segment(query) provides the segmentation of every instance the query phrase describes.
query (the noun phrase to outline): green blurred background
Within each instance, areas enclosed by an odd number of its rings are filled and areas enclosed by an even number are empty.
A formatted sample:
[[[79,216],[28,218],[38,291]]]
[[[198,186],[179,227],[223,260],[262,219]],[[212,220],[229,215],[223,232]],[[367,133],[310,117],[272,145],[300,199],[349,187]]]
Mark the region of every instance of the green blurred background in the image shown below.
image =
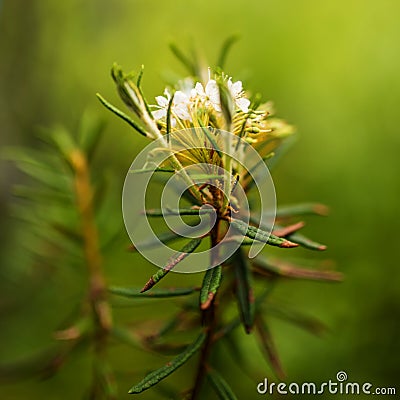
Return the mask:
[[[290,381],[322,381],[334,378],[339,370],[346,371],[351,381],[368,381],[377,386],[395,386],[399,384],[400,361],[400,279],[398,255],[400,182],[399,178],[400,34],[400,3],[396,0],[338,0],[194,1],[172,0],[161,2],[114,0],[72,0],[61,2],[46,0],[7,0],[0,3],[0,146],[20,144],[37,147],[35,135],[39,127],[63,124],[73,131],[84,109],[97,114],[107,121],[105,136],[97,158],[97,168],[111,171],[115,197],[119,199],[123,178],[134,156],[147,143],[99,105],[94,95],[98,91],[116,104],[120,104],[109,76],[110,67],[115,60],[128,70],[145,65],[144,88],[149,99],[163,92],[165,75],[185,72],[168,50],[171,39],[185,48],[195,45],[205,57],[214,61],[222,41],[234,32],[242,36],[229,57],[226,68],[229,74],[244,81],[245,88],[263,93],[265,99],[273,99],[280,115],[297,126],[299,140],[273,173],[279,204],[313,200],[328,204],[332,211],[329,218],[313,218],[304,232],[328,245],[328,251],[313,257],[332,259],[346,276],[344,283],[337,285],[295,282],[282,283],[274,294],[277,300],[292,304],[324,321],[331,328],[325,338],[316,338],[293,327],[274,320],[272,329]],[[24,179],[11,163],[2,161],[0,179],[1,188],[0,363],[12,362],[41,349],[51,340],[51,333],[76,304],[85,287],[84,273],[76,269],[33,267],[24,251],[23,226],[11,215],[12,185]],[[86,356],[75,356],[57,376],[49,380],[4,381],[0,397],[6,399],[79,399],[90,378],[90,365]],[[141,257],[124,252],[128,241],[121,224],[121,240],[106,260],[106,271],[110,283],[140,285],[153,270]],[[121,399],[129,398],[125,391],[145,372],[165,361],[159,357],[114,347],[112,356],[121,389]],[[232,382],[242,398],[263,398],[256,394],[256,384],[265,376],[261,374],[252,379],[240,373],[232,356],[226,355],[224,376]],[[144,319],[155,306],[142,303],[135,307],[119,312],[122,319]],[[270,371],[255,353],[254,362],[268,376]],[[191,379],[191,368],[178,372],[178,379]],[[121,219],[118,199],[112,218]],[[144,394],[142,398],[158,398],[153,392]]]

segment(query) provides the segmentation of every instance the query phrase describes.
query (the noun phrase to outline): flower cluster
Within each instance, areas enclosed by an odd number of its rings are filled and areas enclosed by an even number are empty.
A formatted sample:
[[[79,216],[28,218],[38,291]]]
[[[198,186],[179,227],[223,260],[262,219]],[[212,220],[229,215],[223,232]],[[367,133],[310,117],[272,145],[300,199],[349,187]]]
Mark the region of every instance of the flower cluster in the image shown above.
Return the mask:
[[[160,139],[164,141],[164,135],[174,133],[176,138],[180,137],[179,132],[193,128],[201,133],[204,129],[216,130],[211,134],[211,140],[219,141],[217,131],[222,130],[228,131],[248,143],[259,152],[262,157],[267,157],[279,146],[283,139],[293,133],[294,128],[283,120],[273,116],[274,112],[271,102],[261,103],[256,95],[251,103],[245,92],[241,81],[234,81],[230,76],[219,70],[211,72],[209,67],[207,82],[202,83],[198,80],[188,77],[178,82],[174,89],[165,89],[163,96],[156,96],[156,105],[149,105],[143,95],[141,84],[143,70],[136,74],[125,74],[119,66],[115,64],[112,69],[112,76],[117,86],[119,94],[124,102],[136,115],[137,119],[133,119],[116,108],[98,95],[101,102],[114,113],[124,120],[142,135],[154,140]],[[197,141],[200,147],[204,145],[204,134],[199,134],[197,138],[190,138]],[[191,160],[195,163],[202,162],[204,157],[199,157]],[[188,135],[183,135],[181,139],[182,143],[189,140]],[[214,159],[218,157],[213,153]]]
[[[217,80],[209,78],[205,86],[200,82],[195,82],[190,79],[186,79],[178,84],[179,89],[172,95],[168,89],[165,89],[164,96],[156,96],[157,105],[152,106],[157,109],[152,112],[153,116],[157,121],[163,120],[167,117],[168,109],[171,106],[172,126],[176,126],[176,118],[185,121],[193,122],[193,117],[196,111],[200,108],[205,108],[211,113],[221,114],[222,112],[220,91]],[[241,81],[232,82],[232,78],[225,78],[223,80],[226,85],[235,106],[241,112],[246,113],[249,111],[250,101],[246,96]]]

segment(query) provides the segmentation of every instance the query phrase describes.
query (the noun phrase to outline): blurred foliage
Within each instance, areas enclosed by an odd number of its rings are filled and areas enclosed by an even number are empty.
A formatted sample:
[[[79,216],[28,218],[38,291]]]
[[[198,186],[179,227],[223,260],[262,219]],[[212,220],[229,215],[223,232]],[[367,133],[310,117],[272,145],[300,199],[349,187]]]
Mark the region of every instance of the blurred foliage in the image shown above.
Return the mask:
[[[175,0],[162,3],[93,0],[60,2],[19,0],[0,3],[0,121],[1,145],[22,144],[35,148],[34,134],[39,127],[61,123],[74,131],[82,111],[87,108],[108,118],[105,136],[93,162],[101,175],[109,166],[117,199],[121,191],[122,179],[133,158],[146,141],[131,134],[130,128],[102,111],[94,95],[99,90],[110,100],[115,96],[111,81],[104,73],[116,59],[130,69],[145,63],[148,76],[143,84],[149,99],[158,94],[172,71],[181,71],[166,47],[169,38],[187,45],[192,41],[211,59],[215,58],[221,42],[230,32],[242,35],[227,62],[228,72],[274,100],[282,116],[296,123],[301,138],[273,175],[281,204],[314,199],[329,204],[332,214],[328,221],[315,220],[306,231],[328,245],[327,255],[345,272],[346,280],[341,286],[329,287],[292,282],[281,285],[275,293],[277,299],[303,305],[306,311],[324,321],[330,329],[321,342],[274,319],[271,329],[291,382],[330,380],[340,370],[345,370],[353,381],[369,381],[378,386],[394,386],[398,379],[400,280],[395,249],[398,236],[397,213],[400,190],[397,155],[399,144],[397,110],[400,99],[400,25],[400,4],[394,0],[358,0],[322,2],[315,0],[252,1],[188,2]],[[24,179],[10,163],[2,161],[1,174],[1,314],[0,351],[3,361],[13,361],[35,354],[49,342],[53,331],[73,308],[84,291],[85,281],[77,268],[33,265],[26,249],[32,239],[25,231],[24,225],[11,216],[11,185]],[[69,364],[60,374],[47,381],[27,380],[23,383],[3,381],[2,395],[7,399],[78,398],[81,388],[89,382],[90,360],[86,357],[72,356]],[[119,244],[105,260],[107,279],[118,285],[130,280],[134,284],[147,278],[150,267],[137,256],[119,250],[129,242],[122,230]],[[266,367],[259,373],[244,377],[237,367],[239,353],[227,347],[232,357],[222,376],[236,382],[235,391],[247,398],[256,398],[256,384],[271,372]],[[120,371],[121,387],[130,387],[133,377],[142,376],[137,366],[144,358],[143,352],[115,346],[112,363]],[[144,319],[152,307],[142,303],[132,308],[120,307],[119,318],[129,320],[132,313]],[[146,356],[149,370],[161,364],[159,358]],[[177,380],[190,377],[189,369],[178,373]],[[262,360],[255,356],[252,367],[260,368]],[[243,343],[245,353],[254,350],[251,344]],[[177,284],[184,281],[177,275]]]

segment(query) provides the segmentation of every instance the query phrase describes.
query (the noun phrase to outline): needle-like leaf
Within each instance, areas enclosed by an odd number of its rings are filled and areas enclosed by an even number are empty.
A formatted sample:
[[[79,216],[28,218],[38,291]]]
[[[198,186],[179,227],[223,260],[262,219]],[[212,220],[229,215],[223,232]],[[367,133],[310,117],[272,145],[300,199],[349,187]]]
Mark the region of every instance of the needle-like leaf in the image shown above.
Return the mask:
[[[230,223],[233,227],[246,236],[259,241],[266,243],[270,245],[279,247],[288,248],[296,247],[299,245],[283,238],[280,238],[274,235],[253,226],[249,225],[245,222],[240,220],[231,218]]]
[[[327,326],[317,319],[311,316],[302,313],[297,311],[289,310],[281,306],[269,304],[265,308],[265,312],[278,318],[282,320],[286,321],[299,327],[315,335],[320,336],[325,333],[326,333],[328,329]]]
[[[326,216],[329,212],[329,208],[323,204],[317,203],[304,203],[300,204],[283,206],[278,207],[276,211],[276,218],[284,218],[300,216],[307,215],[315,215]]]
[[[157,217],[168,216],[179,216],[177,215],[185,216],[189,216],[193,215],[197,216],[201,214],[209,214],[215,212],[213,209],[209,208],[205,208],[201,209],[200,208],[178,209],[172,209],[167,208],[163,209],[149,209],[145,211],[147,216]]]
[[[216,66],[222,69],[223,68],[228,54],[233,44],[238,41],[239,37],[237,35],[234,35],[230,36],[223,42],[217,62]]]
[[[276,376],[281,380],[285,378],[285,374],[283,370],[281,362],[278,354],[269,328],[261,316],[258,316],[255,323],[257,333],[258,333],[263,350]]]
[[[127,115],[118,109],[106,100],[98,93],[96,95],[102,104],[108,109],[127,123],[141,134],[146,137],[148,137],[149,136],[145,130],[143,128]]]
[[[262,275],[263,271],[271,274],[294,279],[314,280],[319,281],[339,282],[342,281],[343,277],[341,273],[336,271],[329,271],[309,269],[301,268],[287,261],[274,258],[270,258],[265,260],[258,257],[251,262],[259,273]]]
[[[253,289],[252,272],[242,251],[239,249],[232,258],[232,261],[234,268],[236,280],[236,292],[237,300],[241,317],[246,333],[250,333],[253,325],[255,312],[255,301]]]
[[[169,47],[172,52],[179,61],[186,67],[188,71],[192,76],[196,76],[197,74],[197,69],[195,64],[173,43],[170,43]]]
[[[155,385],[162,380],[168,376],[188,361],[201,347],[206,337],[206,335],[203,331],[192,344],[188,346],[185,350],[172,360],[162,367],[150,373],[140,382],[131,388],[129,391],[130,394],[135,394],[140,393],[146,390]]]
[[[157,298],[176,297],[189,295],[199,290],[199,287],[192,286],[194,287],[180,288],[174,288],[156,289],[150,292],[146,293],[141,293],[139,288],[115,287],[110,287],[109,290],[112,294],[130,298]]]
[[[222,267],[219,265],[214,267],[207,270],[204,276],[203,282],[200,293],[200,308],[203,310],[207,309],[211,304],[217,292],[220,285],[222,274]]]
[[[323,244],[314,241],[299,233],[294,233],[287,236],[287,238],[291,241],[311,250],[316,250],[321,251],[326,250],[327,246]]]
[[[236,396],[228,384],[222,376],[216,371],[212,369],[208,371],[207,376],[211,384],[214,389],[220,400],[237,400]]]
[[[182,250],[177,252],[169,261],[166,265],[151,277],[142,289],[141,292],[145,292],[151,288],[169,272],[180,262],[193,252],[194,252],[196,248],[201,244],[202,238],[194,238],[183,247]]]

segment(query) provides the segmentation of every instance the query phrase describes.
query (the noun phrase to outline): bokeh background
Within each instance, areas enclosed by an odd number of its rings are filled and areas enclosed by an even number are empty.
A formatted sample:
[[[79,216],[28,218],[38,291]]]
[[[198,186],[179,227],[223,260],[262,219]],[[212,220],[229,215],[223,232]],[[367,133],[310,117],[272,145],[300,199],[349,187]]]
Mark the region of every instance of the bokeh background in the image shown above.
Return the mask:
[[[332,259],[347,278],[340,285],[294,282],[282,283],[274,294],[276,298],[320,318],[330,327],[324,338],[316,338],[294,327],[275,321],[272,327],[289,381],[322,381],[334,378],[339,370],[345,370],[352,381],[370,382],[377,386],[399,386],[400,322],[399,208],[400,186],[399,174],[400,38],[400,3],[395,0],[338,0],[194,1],[170,0],[163,2],[134,1],[74,0],[59,2],[48,0],[3,0],[0,4],[0,146],[17,145],[37,147],[37,128],[61,124],[74,131],[84,110],[100,115],[108,124],[97,158],[98,168],[111,171],[115,197],[119,198],[124,176],[133,158],[146,142],[99,105],[95,97],[96,91],[120,105],[109,72],[111,64],[117,60],[127,71],[145,65],[144,88],[149,99],[163,92],[166,76],[184,71],[168,49],[168,42],[174,41],[184,48],[194,45],[204,56],[213,61],[223,40],[234,32],[242,37],[229,55],[226,71],[236,78],[243,80],[246,88],[263,93],[265,99],[273,99],[280,115],[297,126],[298,141],[273,173],[279,202],[283,204],[313,200],[328,204],[332,211],[329,218],[312,218],[305,231],[329,246],[326,252],[313,257]],[[81,270],[33,265],[24,249],[24,227],[11,212],[13,185],[25,179],[10,162],[1,161],[0,300],[0,363],[11,363],[44,348],[51,339],[51,333],[75,305],[84,291],[85,275]],[[22,381],[2,380],[1,397],[5,399],[79,399],[90,378],[90,363],[86,356],[76,355],[70,360],[57,376],[49,380],[26,379]],[[140,286],[153,269],[138,256],[126,253],[127,238],[121,225],[121,239],[106,260],[106,273],[111,283]],[[125,391],[147,371],[165,361],[158,356],[117,348],[111,353],[121,389],[120,399],[129,398]],[[256,392],[256,385],[264,376],[249,377],[241,373],[235,362],[235,356],[226,354],[224,377],[232,381],[241,398],[261,398]],[[142,303],[120,312],[122,319],[143,318],[154,311],[155,305]],[[253,361],[267,376],[271,372],[256,353]],[[178,379],[191,380],[190,368],[178,373]],[[118,200],[111,218],[120,220],[121,215]],[[144,393],[143,398],[158,398],[154,393]]]

